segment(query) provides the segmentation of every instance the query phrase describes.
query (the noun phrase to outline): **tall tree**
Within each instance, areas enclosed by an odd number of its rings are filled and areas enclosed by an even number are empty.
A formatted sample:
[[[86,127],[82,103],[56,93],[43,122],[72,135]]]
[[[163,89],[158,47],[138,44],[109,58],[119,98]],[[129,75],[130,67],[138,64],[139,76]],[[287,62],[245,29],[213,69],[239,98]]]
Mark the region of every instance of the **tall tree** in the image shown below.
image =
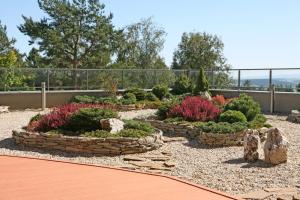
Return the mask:
[[[195,69],[204,68],[202,69],[220,68],[222,69],[228,67],[226,64],[226,60],[223,54],[224,45],[220,38],[219,39],[216,35],[212,35],[207,33],[201,33],[198,32],[194,33],[183,33],[182,37],[177,49],[174,53],[172,67],[174,69]]]
[[[166,64],[165,64],[163,59],[160,55],[160,53],[163,48],[166,34],[163,28],[159,27],[153,22],[152,18],[146,18],[148,19],[143,19],[139,22],[125,27],[122,40],[117,53],[117,63],[126,67],[130,67],[143,69],[156,68],[167,68]]]
[[[120,32],[115,30],[111,21],[113,16],[110,14],[106,16],[104,12],[105,6],[98,1],[100,0],[38,0],[39,7],[48,15],[39,21],[35,21],[30,17],[23,16],[24,24],[19,26],[19,30],[30,37],[29,44],[37,44],[39,55],[41,55],[51,63],[50,67],[70,68],[74,69],[81,68],[95,68],[104,67],[111,61],[111,57],[116,47],[115,41]],[[31,52],[33,53],[37,56],[37,52]]]
[[[16,41],[14,38],[10,39],[9,38],[7,35],[7,31],[6,30],[7,28],[4,24],[3,26],[0,20],[0,54],[2,55],[6,53],[9,53],[7,52],[14,49],[13,46]]]

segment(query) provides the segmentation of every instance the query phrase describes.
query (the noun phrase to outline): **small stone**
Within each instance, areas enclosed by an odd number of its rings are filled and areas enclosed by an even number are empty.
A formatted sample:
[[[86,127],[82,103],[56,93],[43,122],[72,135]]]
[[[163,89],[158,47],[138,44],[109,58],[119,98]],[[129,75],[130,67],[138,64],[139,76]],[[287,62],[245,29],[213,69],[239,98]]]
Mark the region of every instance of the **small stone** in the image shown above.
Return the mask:
[[[164,165],[167,167],[175,167],[175,163],[171,162],[164,162]]]
[[[166,161],[170,160],[170,157],[165,156],[161,156],[157,155],[158,156],[154,155],[146,155],[142,157],[149,159],[153,161]]]
[[[258,160],[259,158],[258,148],[260,147],[260,141],[259,134],[257,130],[256,130],[249,129],[245,131],[244,142],[244,159],[247,161],[254,162]]]
[[[0,113],[5,113],[9,112],[9,106],[0,106]]]
[[[164,137],[163,140],[163,142],[167,143],[172,142],[178,142],[187,141],[187,139],[183,137]]]
[[[300,193],[298,194],[297,194],[293,196],[293,200],[300,200]]]
[[[288,195],[279,195],[278,197],[277,195],[277,200],[292,200],[292,196]]]
[[[266,142],[264,146],[265,162],[275,165],[287,162],[287,159],[288,143],[286,139],[283,135],[282,131],[281,131],[277,128],[270,128],[267,134],[267,138]]]
[[[137,156],[126,156],[122,159],[125,161],[145,161],[145,159]]]
[[[241,195],[241,197],[245,199],[258,200],[263,200],[273,195],[263,190],[259,190],[257,191],[249,192],[249,193]]]
[[[169,151],[162,151],[161,153],[166,156],[172,156],[172,153]]]
[[[102,129],[110,132],[111,133],[116,133],[124,129],[124,122],[116,118],[111,118],[109,119],[104,119],[100,120],[101,127]]]

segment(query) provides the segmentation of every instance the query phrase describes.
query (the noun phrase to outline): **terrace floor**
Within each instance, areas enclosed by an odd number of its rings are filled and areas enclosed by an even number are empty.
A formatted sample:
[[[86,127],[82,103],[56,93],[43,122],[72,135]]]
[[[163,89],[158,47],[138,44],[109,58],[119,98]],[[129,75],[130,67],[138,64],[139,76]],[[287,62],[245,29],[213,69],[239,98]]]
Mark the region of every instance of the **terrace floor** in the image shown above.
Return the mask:
[[[10,199],[16,200],[20,199],[25,200],[29,200],[41,199],[46,200],[51,199],[90,199],[113,200],[120,199],[124,200],[129,199],[141,199],[145,200],[156,199],[170,199],[174,200],[179,199],[186,199],[227,200],[235,198],[226,195],[200,186],[184,182],[171,177],[141,173],[120,169],[95,166],[37,159],[5,156],[0,156],[0,193],[1,199],[11,200]]]

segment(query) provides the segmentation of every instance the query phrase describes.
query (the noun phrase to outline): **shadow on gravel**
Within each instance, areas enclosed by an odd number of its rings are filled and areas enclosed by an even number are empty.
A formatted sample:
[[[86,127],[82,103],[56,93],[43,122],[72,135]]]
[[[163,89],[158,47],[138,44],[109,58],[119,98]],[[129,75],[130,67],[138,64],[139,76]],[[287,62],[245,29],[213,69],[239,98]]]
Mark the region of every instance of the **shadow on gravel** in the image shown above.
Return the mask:
[[[242,168],[268,168],[273,167],[273,165],[265,163],[263,160],[259,160],[256,162],[248,162],[246,161],[242,158],[235,158],[237,159],[233,159],[225,161],[224,163],[229,164],[234,164],[236,165],[245,164],[240,167]]]
[[[80,156],[85,157],[92,157],[96,156],[92,154],[88,154],[67,152],[56,150],[51,150],[36,148],[26,147],[22,145],[17,145],[12,138],[7,138],[0,141],[0,148],[1,148],[13,151],[19,151],[25,154],[22,154],[22,156],[26,155],[26,153],[29,153],[30,155],[30,152],[37,153],[44,155],[51,154],[49,155],[57,156],[61,157],[72,158]],[[96,157],[100,157],[102,156],[98,156]]]

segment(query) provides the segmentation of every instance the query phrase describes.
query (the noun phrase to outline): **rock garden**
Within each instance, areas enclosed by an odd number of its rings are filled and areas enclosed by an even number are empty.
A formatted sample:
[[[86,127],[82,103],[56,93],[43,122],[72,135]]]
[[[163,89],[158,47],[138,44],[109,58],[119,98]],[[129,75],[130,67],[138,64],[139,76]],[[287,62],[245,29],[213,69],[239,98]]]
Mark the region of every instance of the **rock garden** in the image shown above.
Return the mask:
[[[180,177],[216,189],[241,196],[247,199],[275,199],[281,195],[291,199],[299,193],[300,181],[300,172],[299,149],[300,137],[298,124],[292,124],[277,116],[266,116],[261,113],[260,105],[250,97],[244,94],[232,99],[227,99],[219,95],[211,97],[208,91],[205,78],[200,70],[199,81],[196,85],[192,85],[185,75],[180,77],[171,92],[168,87],[159,85],[147,92],[137,88],[131,88],[120,94],[115,93],[108,97],[84,96],[75,96],[69,104],[60,106],[43,113],[25,111],[23,114],[27,114],[22,123],[16,122],[14,118],[19,113],[10,112],[0,115],[1,124],[5,121],[12,125],[3,130],[13,130],[12,137],[6,134],[0,145],[3,154],[26,155],[61,160],[69,160],[84,163],[107,165],[155,173],[163,173]]]

